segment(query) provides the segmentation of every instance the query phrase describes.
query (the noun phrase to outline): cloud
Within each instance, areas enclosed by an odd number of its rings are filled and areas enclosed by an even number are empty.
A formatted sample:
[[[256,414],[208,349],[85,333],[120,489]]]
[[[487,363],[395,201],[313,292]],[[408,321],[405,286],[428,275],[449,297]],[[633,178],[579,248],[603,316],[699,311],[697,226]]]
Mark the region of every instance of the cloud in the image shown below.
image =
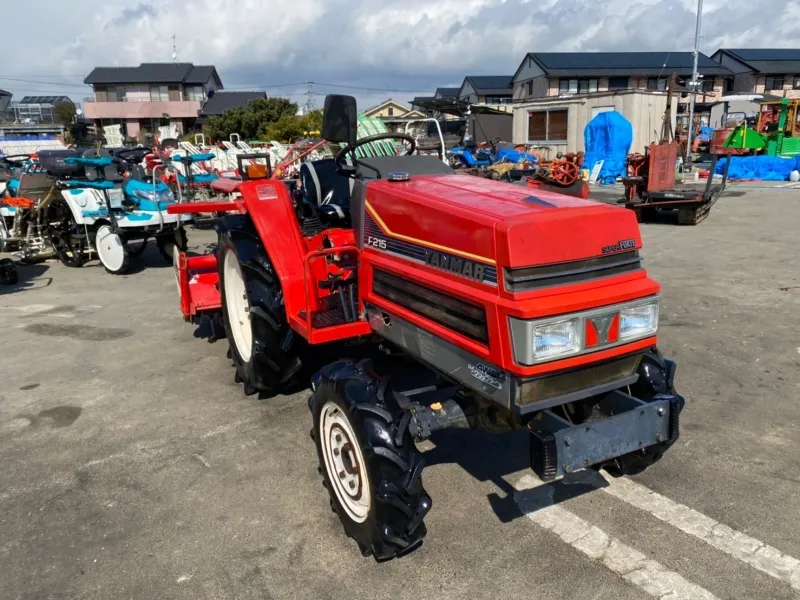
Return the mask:
[[[78,85],[94,66],[133,65],[143,61],[171,61],[173,33],[176,37],[179,60],[216,66],[227,88],[297,83],[300,85],[268,88],[269,93],[288,94],[302,104],[309,80],[318,94],[344,90],[321,84],[336,84],[377,89],[355,91],[361,103],[376,103],[391,96],[402,101],[444,85],[458,85],[467,74],[512,74],[527,51],[601,51],[692,50],[695,0],[492,0],[290,0],[146,0],[128,9],[104,0],[82,0],[80,12],[66,3],[49,3],[47,13],[34,15],[22,6],[4,10],[9,22],[17,24],[4,32],[5,64],[0,73],[9,77],[40,79],[49,83],[31,84],[0,79],[0,87],[14,91],[69,91],[74,98],[89,94]],[[705,0],[701,50],[710,54],[720,46],[800,46],[800,2],[796,0]]]

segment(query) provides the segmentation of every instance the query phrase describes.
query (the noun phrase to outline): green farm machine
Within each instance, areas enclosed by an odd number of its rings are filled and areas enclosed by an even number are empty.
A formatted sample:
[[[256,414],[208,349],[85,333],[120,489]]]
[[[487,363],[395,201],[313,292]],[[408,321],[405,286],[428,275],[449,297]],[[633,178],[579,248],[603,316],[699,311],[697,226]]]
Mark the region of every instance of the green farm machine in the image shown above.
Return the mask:
[[[800,115],[800,99],[790,99],[785,97],[779,100],[762,101],[755,126],[744,119],[736,127],[717,130],[714,137],[719,154],[760,154],[769,156],[792,157],[800,154],[800,124],[797,119]]]

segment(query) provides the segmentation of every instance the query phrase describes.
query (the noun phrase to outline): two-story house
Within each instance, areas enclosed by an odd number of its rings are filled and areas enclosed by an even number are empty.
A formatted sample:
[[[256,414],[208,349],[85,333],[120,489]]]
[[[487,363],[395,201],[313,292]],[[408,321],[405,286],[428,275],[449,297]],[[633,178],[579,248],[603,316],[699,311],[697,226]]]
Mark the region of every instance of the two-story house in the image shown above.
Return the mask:
[[[156,133],[159,126],[172,125],[182,132],[188,132],[194,125],[202,105],[210,91],[224,88],[214,66],[196,66],[190,63],[143,63],[136,67],[97,67],[84,79],[84,83],[93,86],[94,96],[85,101],[83,110],[87,120],[92,120],[97,127],[121,124],[123,134],[129,137],[136,137],[146,133]]]
[[[465,101],[472,105],[484,105],[500,110],[510,110],[510,105],[512,101],[511,76],[466,76],[456,95],[459,100]]]
[[[676,73],[680,85],[686,86],[692,75],[693,67],[693,54],[689,52],[565,52],[561,53],[528,53],[518,68],[512,80],[514,102],[522,102],[544,97],[553,97],[635,89],[653,91],[666,91],[669,76]],[[698,72],[702,81],[700,90],[706,94],[696,96],[696,103],[708,102],[725,91],[727,82],[733,75],[730,70],[701,53],[698,57]],[[688,103],[688,97],[682,97],[679,102]]]
[[[710,57],[733,73],[732,85],[725,91],[741,94],[766,94],[783,97],[800,98],[800,49],[720,49]]]
[[[670,119],[674,131],[681,118],[687,121],[689,94],[684,93],[693,71],[693,54],[689,52],[647,52],[633,53],[611,52],[568,52],[564,53],[527,53],[512,79],[514,110],[514,142],[546,146],[553,151],[571,152],[583,150],[583,134],[586,124],[599,113],[612,110],[619,112],[633,125],[634,135],[632,150],[641,152],[646,145],[656,140],[667,106],[668,79],[675,73],[680,92],[674,99]],[[697,113],[710,115],[710,103],[722,95],[732,74],[728,69],[701,53],[698,57],[698,72],[702,83],[695,97]]]

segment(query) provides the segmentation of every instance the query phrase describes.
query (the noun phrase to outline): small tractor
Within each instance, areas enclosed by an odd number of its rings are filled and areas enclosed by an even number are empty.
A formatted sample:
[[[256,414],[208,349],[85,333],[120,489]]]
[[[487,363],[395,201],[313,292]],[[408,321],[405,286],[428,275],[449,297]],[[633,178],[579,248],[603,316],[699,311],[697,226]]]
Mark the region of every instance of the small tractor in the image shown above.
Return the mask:
[[[696,225],[706,218],[726,187],[731,160],[726,161],[721,181],[718,185],[714,181],[714,174],[720,154],[713,154],[708,178],[703,189],[692,186],[676,186],[675,167],[680,148],[679,142],[665,142],[657,144],[651,144],[643,154],[630,154],[627,158],[627,175],[623,179],[626,196],[618,201],[635,214],[639,222],[647,222],[662,211],[677,211],[677,222],[681,225]]]
[[[586,468],[605,469],[616,475],[637,473],[654,464],[677,439],[684,400],[674,389],[675,364],[657,350],[660,288],[641,265],[641,235],[634,214],[618,207],[458,173],[434,156],[415,155],[415,139],[403,133],[382,133],[358,139],[356,101],[351,96],[330,95],[325,100],[323,138],[340,146],[336,157],[303,163],[298,187],[242,171],[237,196],[226,202],[172,204],[169,213],[227,212],[218,225],[218,246],[213,254],[194,256],[177,252],[176,272],[183,316],[189,322],[221,312],[236,380],[246,395],[273,396],[296,384],[317,346],[335,343],[337,359],[311,375],[311,433],[331,506],[362,554],[382,562],[418,548],[426,534],[425,517],[433,505],[421,479],[425,459],[415,444],[447,428],[482,428],[497,433],[521,428],[530,434],[530,467],[545,482]],[[408,143],[407,155],[357,158],[357,147],[390,138]]]

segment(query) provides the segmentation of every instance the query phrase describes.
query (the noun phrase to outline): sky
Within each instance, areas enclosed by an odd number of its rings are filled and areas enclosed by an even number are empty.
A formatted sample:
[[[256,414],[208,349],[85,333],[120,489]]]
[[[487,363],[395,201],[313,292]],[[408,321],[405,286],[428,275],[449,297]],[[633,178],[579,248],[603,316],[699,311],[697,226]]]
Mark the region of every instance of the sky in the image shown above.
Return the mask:
[[[364,109],[390,98],[405,102],[416,96],[431,95],[437,87],[459,86],[466,75],[512,75],[528,51],[690,51],[693,46],[697,0],[341,0],[81,0],[78,4],[61,0],[0,0],[3,29],[3,60],[0,69],[0,88],[13,92],[16,101],[26,94],[50,95],[65,94],[77,101],[89,96],[92,90],[81,81],[96,66],[132,66],[144,62],[172,62],[174,34],[178,61],[215,65],[226,89],[261,87],[269,94],[289,97],[303,106],[307,101],[308,81],[314,82],[312,101],[321,108],[326,93],[352,93]],[[700,50],[709,55],[720,47],[800,47],[800,0],[704,0]]]

